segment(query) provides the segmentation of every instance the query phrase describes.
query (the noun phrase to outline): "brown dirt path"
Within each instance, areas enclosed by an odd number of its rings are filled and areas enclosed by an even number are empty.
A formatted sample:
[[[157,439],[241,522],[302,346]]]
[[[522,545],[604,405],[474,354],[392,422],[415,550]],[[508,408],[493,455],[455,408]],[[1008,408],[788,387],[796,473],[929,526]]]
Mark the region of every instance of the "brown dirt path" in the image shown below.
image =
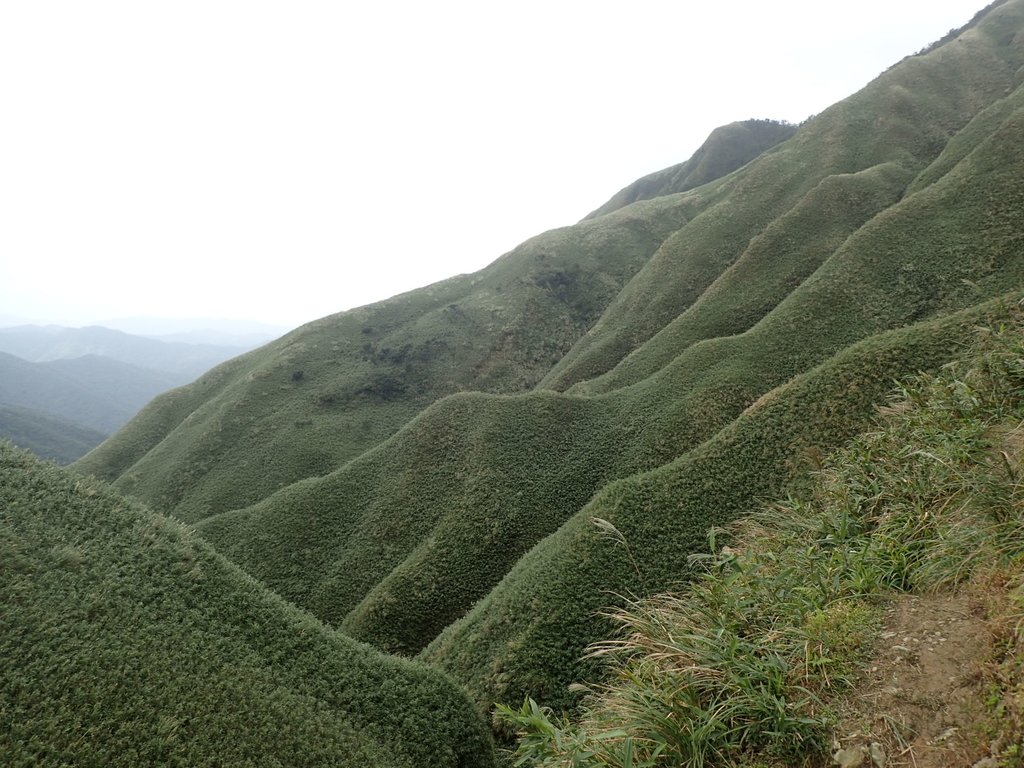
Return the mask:
[[[968,592],[954,594],[897,596],[886,611],[884,626],[878,647],[866,675],[852,696],[837,732],[837,750],[845,750],[834,763],[867,766],[929,768],[944,768],[998,765],[986,760],[992,752],[984,727],[989,718],[984,709],[984,665],[992,655],[993,634],[986,619],[987,611],[984,601]]]

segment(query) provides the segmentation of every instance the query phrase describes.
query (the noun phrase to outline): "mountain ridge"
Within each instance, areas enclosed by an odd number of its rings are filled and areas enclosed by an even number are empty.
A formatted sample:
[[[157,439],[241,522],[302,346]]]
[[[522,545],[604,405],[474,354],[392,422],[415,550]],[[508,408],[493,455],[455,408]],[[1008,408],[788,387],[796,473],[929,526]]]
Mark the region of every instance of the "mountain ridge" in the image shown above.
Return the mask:
[[[308,324],[150,403],[131,424],[76,465],[190,524],[219,551],[276,592],[354,637],[389,652],[418,656],[462,684],[480,711],[529,695],[549,706],[572,708],[579,698],[568,686],[593,674],[581,651],[608,630],[600,614],[620,595],[662,590],[688,578],[688,558],[705,550],[707,529],[743,516],[805,480],[814,456],[833,448],[864,425],[894,378],[938,368],[955,357],[976,326],[1006,321],[1024,283],[1024,0],[995,3],[948,40],[894,66],[862,90],[800,126],[793,136],[730,173],[688,190],[656,196],[533,238],[480,271]]]
[[[484,768],[495,765],[490,736],[460,691],[442,674],[419,663],[383,655],[336,632],[267,591],[180,524],[129,501],[102,484],[53,467],[0,441],[0,596],[5,607],[0,622],[0,751],[11,764],[195,765],[218,764]]]
[[[791,137],[797,131],[797,126],[781,121],[751,119],[732,123],[714,129],[692,157],[683,163],[644,176],[621,190],[608,201],[582,220],[593,219],[638,201],[687,191],[725,176],[749,162],[772,147]]]

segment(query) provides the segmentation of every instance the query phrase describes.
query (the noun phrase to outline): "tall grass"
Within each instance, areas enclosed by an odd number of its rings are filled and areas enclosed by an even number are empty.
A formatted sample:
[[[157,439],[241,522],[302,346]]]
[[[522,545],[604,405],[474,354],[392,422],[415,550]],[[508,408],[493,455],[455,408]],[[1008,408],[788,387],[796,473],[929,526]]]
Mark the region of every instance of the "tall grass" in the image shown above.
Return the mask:
[[[710,535],[712,555],[693,559],[703,573],[686,591],[633,602],[610,615],[620,628],[615,638],[593,645],[588,653],[607,662],[612,681],[592,687],[579,721],[560,720],[528,699],[519,710],[500,705],[496,718],[519,731],[517,766],[649,766],[800,765],[819,760],[829,745],[834,716],[831,703],[849,687],[871,646],[879,621],[878,598],[895,590],[930,590],[959,585],[980,571],[1024,557],[1024,496],[1021,489],[1021,455],[1024,450],[1024,326],[1019,322],[985,331],[972,353],[934,375],[921,375],[899,386],[874,429],[856,437],[827,460],[810,495],[772,506],[753,519]],[[724,534],[731,543],[718,548]]]

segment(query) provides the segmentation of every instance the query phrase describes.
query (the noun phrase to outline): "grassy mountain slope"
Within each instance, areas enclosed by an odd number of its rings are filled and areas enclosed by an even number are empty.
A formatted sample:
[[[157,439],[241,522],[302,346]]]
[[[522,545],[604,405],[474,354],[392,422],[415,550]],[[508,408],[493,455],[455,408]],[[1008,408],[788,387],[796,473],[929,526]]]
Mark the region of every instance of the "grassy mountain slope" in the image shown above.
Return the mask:
[[[756,272],[741,261],[723,277],[724,291],[716,284],[694,305],[608,374],[579,385],[575,391],[602,392],[643,380],[670,362],[706,358],[706,349],[731,345],[776,346],[769,338],[783,339],[794,354],[815,354],[825,336],[834,350],[867,333],[972,302],[995,286],[1014,286],[1022,276],[1019,252],[1021,218],[1019,174],[1024,158],[1016,139],[1024,123],[1024,87],[999,102],[1014,105],[1006,118],[983,137],[967,126],[976,143],[950,171],[920,191],[909,194],[856,231],[801,285],[739,339],[701,342],[700,333],[709,326],[718,331],[738,317],[735,296],[757,297],[761,287],[771,285],[763,270]],[[758,287],[743,291],[731,290],[739,279]],[[819,225],[816,234],[827,234],[827,227]]]
[[[744,515],[799,480],[808,463],[861,428],[896,377],[943,365],[977,326],[1007,318],[1024,282],[1024,0],[994,6],[964,33],[903,62],[741,169],[698,188],[645,200],[531,240],[482,271],[310,324],[155,401],[123,431],[78,464],[190,522],[222,552],[286,597],[357,637],[389,650],[421,654],[467,687],[481,709],[530,694],[548,704],[572,705],[567,685],[587,674],[579,659],[585,645],[607,633],[599,612],[620,594],[661,589],[688,576],[687,557],[702,548],[707,528]]]
[[[1024,399],[1024,336],[1019,310],[1013,324],[980,331],[977,345],[935,376],[917,376],[899,386],[880,419],[827,459],[808,491],[757,513],[753,520],[718,531],[715,552],[701,559],[697,579],[679,592],[633,603],[616,616],[617,634],[590,650],[609,665],[612,681],[589,696],[580,725],[565,727],[532,705],[504,713],[523,735],[518,766],[623,766],[631,746],[635,765],[824,765],[831,745],[842,744],[849,757],[888,755],[890,760],[864,760],[874,765],[1014,765],[1021,736],[1021,558],[1024,548],[1019,470]],[[949,587],[961,587],[956,594],[933,594]],[[957,702],[940,708],[932,701]]]
[[[804,125],[793,139],[757,159],[735,176],[732,192],[683,227],[634,278],[585,337],[549,373],[542,385],[561,390],[609,371],[695,303],[710,285],[743,257],[753,240],[780,216],[791,210],[828,175],[854,173],[887,163],[895,163],[901,173],[918,174],[938,156],[951,137],[967,125],[974,116],[1020,84],[1016,74],[1024,62],[1024,52],[1014,36],[1021,29],[1022,8],[1012,1],[990,12],[979,24],[926,55],[909,58],[882,75],[857,94],[835,105]]]
[[[594,679],[599,671],[594,662],[582,660],[585,645],[607,635],[610,627],[601,613],[617,602],[615,595],[648,594],[670,588],[689,576],[688,556],[705,549],[708,529],[755,511],[763,500],[777,497],[812,465],[815,457],[837,446],[864,427],[897,378],[922,370],[933,370],[955,356],[979,326],[1007,320],[1019,293],[976,309],[872,337],[766,395],[715,436],[668,465],[607,485],[588,505],[523,557],[496,588],[461,620],[448,627],[425,651],[422,657],[445,670],[471,690],[484,712],[496,701],[518,703],[527,694],[557,708],[570,708],[578,697],[568,687],[579,679]],[[595,520],[609,521],[615,532],[596,524]]]
[[[171,374],[174,385],[186,383],[210,368],[245,351],[245,347],[223,346],[160,341],[99,326],[76,328],[53,326],[26,325],[0,329],[0,350],[34,362],[44,362],[93,355],[108,358],[139,367]]]
[[[511,393],[532,389],[553,363],[584,333],[622,286],[667,237],[706,203],[707,196],[682,196],[641,202],[621,212],[533,238],[475,275],[458,277],[372,305],[313,322],[266,346],[213,369],[191,385],[154,402],[123,431],[80,462],[83,469],[117,482],[118,487],[189,521],[250,504],[302,478],[325,474],[384,440],[435,399],[465,390]]]
[[[750,331],[694,343],[653,376],[598,399],[560,398],[539,393],[514,399],[466,395],[439,403],[384,445],[329,475],[286,490],[255,507],[212,518],[199,529],[228,555],[288,597],[358,636],[394,651],[416,651],[496,584],[520,555],[570,517],[603,483],[673,461],[716,433],[758,397],[863,338],[1002,293],[1024,283],[1018,244],[1023,156],[1017,140],[1024,114],[1013,113],[934,185],[896,202],[912,175],[890,166],[824,180],[794,211],[777,219],[730,275],[731,292],[717,286],[696,306],[709,309],[697,321],[712,324],[730,316],[727,310],[757,295],[742,284],[784,286],[796,265],[810,274]],[[789,242],[806,244],[791,258],[771,258]]]
[[[106,434],[53,414],[33,409],[0,404],[0,436],[20,447],[30,450],[38,456],[63,464],[69,464],[89,451],[105,439]]]
[[[590,219],[612,212],[637,201],[686,191],[723,177],[744,165],[768,149],[789,138],[796,132],[796,126],[769,120],[748,120],[717,127],[690,159],[683,163],[645,176],[621,190],[607,202],[585,218]]]
[[[155,396],[173,386],[173,376],[94,356],[43,363],[34,363],[0,352],[0,403],[48,412],[108,434],[121,427]]]
[[[472,768],[494,764],[488,733],[461,693],[439,673],[419,664],[387,657],[333,632],[265,590],[180,525],[132,503],[99,484],[47,465],[0,443],[0,602],[0,749],[6,765],[76,764],[87,765],[326,765]]]

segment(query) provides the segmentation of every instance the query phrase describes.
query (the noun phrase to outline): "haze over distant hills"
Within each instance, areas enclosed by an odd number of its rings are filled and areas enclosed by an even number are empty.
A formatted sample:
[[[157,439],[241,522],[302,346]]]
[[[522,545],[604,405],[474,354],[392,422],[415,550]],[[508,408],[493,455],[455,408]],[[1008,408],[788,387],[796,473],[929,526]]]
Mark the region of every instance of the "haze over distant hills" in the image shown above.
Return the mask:
[[[93,324],[133,334],[166,341],[234,347],[252,348],[279,337],[288,331],[287,327],[253,321],[217,318],[122,317],[101,321]]]
[[[80,328],[28,325],[0,329],[0,350],[33,362],[42,362],[94,355],[141,367],[169,373],[179,383],[186,383],[215,365],[247,350],[244,346],[230,347],[188,343],[160,341],[98,326]]]
[[[12,406],[0,412],[0,435],[45,457],[66,463],[81,456],[122,425],[156,395],[190,381],[225,360],[244,352],[251,346],[219,346],[181,341],[162,341],[101,327],[73,328],[25,325],[0,329],[0,406]]]
[[[66,466],[105,440],[109,433],[82,424],[50,411],[0,403],[0,437],[20,447],[29,449],[38,456]],[[0,372],[4,368],[0,360]]]
[[[22,406],[55,413],[109,434],[120,427],[157,394],[175,386],[179,381],[172,374],[146,369],[94,355],[36,363],[0,351],[0,403]]]
[[[602,665],[584,650],[612,632],[605,612],[623,598],[681,588],[695,573],[692,556],[707,552],[709,530],[755,513],[767,502],[804,489],[823,456],[868,426],[897,378],[943,368],[985,331],[1018,321],[1024,284],[1024,0],[1000,0],[935,46],[901,61],[863,89],[795,129],[757,120],[724,129],[737,142],[708,139],[701,157],[635,182],[582,222],[533,237],[482,270],[311,322],[160,397],[74,467],[112,484],[82,498],[68,479],[9,452],[0,457],[42,498],[71,496],[86,512],[48,518],[43,501],[19,505],[11,545],[28,552],[25,571],[67,568],[66,585],[37,611],[32,598],[18,604],[26,622],[40,627],[79,591],[79,568],[117,571],[136,554],[145,559],[110,609],[101,598],[84,611],[139,611],[140,636],[185,635],[186,684],[208,714],[231,683],[187,626],[193,621],[250,680],[255,718],[230,713],[263,744],[265,711],[278,713],[281,738],[308,739],[307,716],[275,707],[270,679],[289,700],[314,705],[327,742],[385,755],[393,738],[408,765],[492,766],[494,758],[478,735],[496,702],[519,705],[527,695],[556,710],[580,705],[579,681],[600,679]],[[119,715],[97,694],[96,719],[131,723],[128,741],[185,755],[187,738],[148,739],[147,719],[189,720],[175,696],[155,707],[133,699]],[[56,728],[64,704],[42,664],[39,731],[71,756],[101,748],[67,743]],[[77,615],[68,633],[96,631],[112,649],[132,644],[121,625]],[[130,675],[158,692],[168,676],[156,653]],[[432,701],[445,730],[427,743],[416,740]],[[75,691],[107,691],[104,674],[81,674]],[[363,699],[381,686],[381,670],[401,670],[382,698]],[[200,749],[220,760],[219,744],[203,729]],[[90,542],[81,553],[56,547],[70,535]],[[321,672],[334,675],[328,692],[316,680]],[[416,658],[405,667],[384,653]],[[1020,381],[1020,360],[1006,364]]]
[[[154,397],[181,383],[179,378],[171,373],[138,367],[112,359],[93,355],[35,363],[0,351],[0,435],[47,458],[66,464],[81,456],[123,425]]]

